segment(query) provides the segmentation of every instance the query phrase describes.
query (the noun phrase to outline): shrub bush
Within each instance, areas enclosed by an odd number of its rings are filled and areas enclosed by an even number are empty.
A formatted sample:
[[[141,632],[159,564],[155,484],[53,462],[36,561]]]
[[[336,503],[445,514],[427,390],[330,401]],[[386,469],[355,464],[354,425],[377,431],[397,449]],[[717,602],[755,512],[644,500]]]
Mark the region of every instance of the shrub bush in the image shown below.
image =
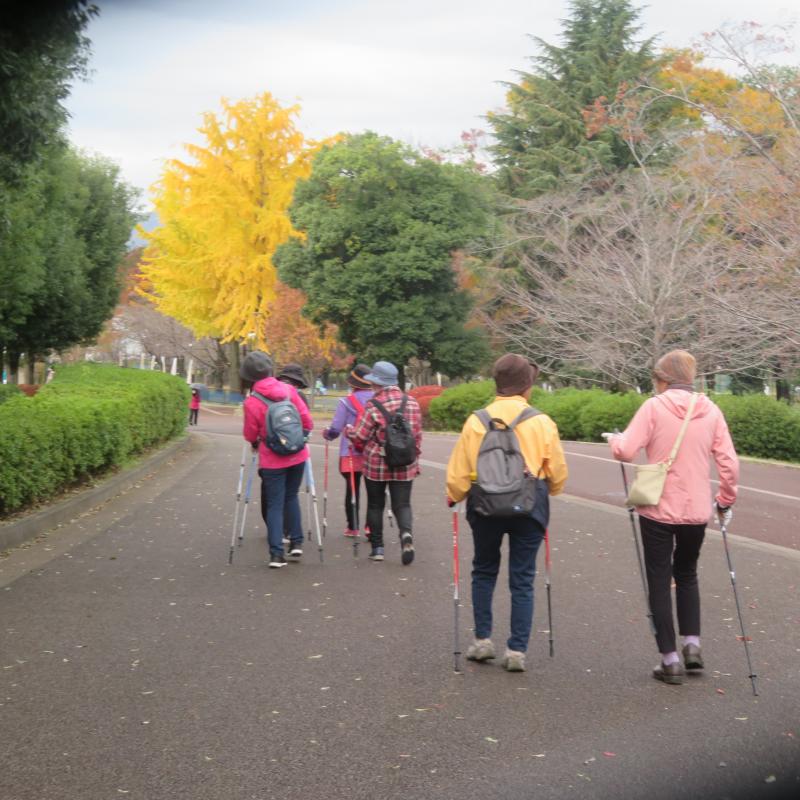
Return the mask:
[[[420,407],[422,418],[422,424],[424,429],[430,429],[436,427],[430,416],[430,404],[434,397],[441,395],[445,391],[445,387],[435,384],[433,385],[424,385],[412,388],[408,393],[416,399]]]
[[[0,405],[12,397],[20,395],[21,391],[16,384],[0,384]]]
[[[725,415],[734,444],[739,454],[763,458],[792,461],[800,461],[800,407],[788,405],[763,395],[718,395],[713,398]]]
[[[790,406],[763,395],[720,395],[713,398],[726,417],[737,452],[741,455],[800,462],[800,406]],[[635,393],[613,394],[597,389],[561,389],[551,393],[536,388],[531,392],[530,403],[556,421],[562,440],[602,441],[600,435],[603,431],[623,430],[648,396]],[[438,429],[459,430],[471,412],[488,404],[495,397],[493,380],[479,383],[464,384],[448,389],[430,403],[430,417]]]
[[[0,515],[50,496],[77,481],[122,464],[133,455],[169,439],[185,429],[190,389],[180,379],[160,373],[124,369],[106,365],[85,364],[59,369],[57,380],[43,387],[35,397],[15,396],[0,407]]]

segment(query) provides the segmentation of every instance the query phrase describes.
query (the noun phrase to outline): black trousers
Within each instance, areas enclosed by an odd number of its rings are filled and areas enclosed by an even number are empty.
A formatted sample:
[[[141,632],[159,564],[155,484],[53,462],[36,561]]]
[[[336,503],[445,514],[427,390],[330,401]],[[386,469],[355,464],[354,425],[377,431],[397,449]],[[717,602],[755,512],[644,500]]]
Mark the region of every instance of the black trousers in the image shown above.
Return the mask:
[[[412,532],[412,513],[410,500],[413,481],[374,481],[365,477],[368,504],[366,521],[370,528],[370,540],[373,547],[383,547],[383,515],[385,506],[386,490],[388,485],[390,495],[391,505],[400,532]]]
[[[190,426],[191,424],[197,425],[198,419],[199,409],[190,409],[189,422]]]
[[[353,499],[353,495],[351,479],[351,473],[347,472],[342,472],[341,474],[345,481],[346,485],[346,493],[344,503],[348,529],[354,530],[358,527]],[[358,471],[352,473],[355,487],[355,499],[360,515],[362,508],[360,501],[360,486],[362,473]]]
[[[697,564],[705,532],[705,524],[688,525],[663,523],[639,516],[642,539],[650,607],[656,630],[656,639],[659,652],[668,653],[677,650],[672,608],[671,584],[673,577],[676,585],[676,601],[679,632],[682,636],[700,636],[700,602],[697,572]]]

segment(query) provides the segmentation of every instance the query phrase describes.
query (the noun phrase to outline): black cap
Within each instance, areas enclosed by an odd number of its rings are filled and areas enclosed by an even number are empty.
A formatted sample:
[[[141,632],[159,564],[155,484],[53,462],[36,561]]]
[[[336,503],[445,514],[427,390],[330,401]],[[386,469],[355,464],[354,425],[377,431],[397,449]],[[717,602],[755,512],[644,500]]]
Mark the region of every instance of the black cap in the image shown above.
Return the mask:
[[[281,380],[285,379],[296,384],[301,388],[305,389],[308,388],[308,384],[305,379],[304,371],[301,365],[295,363],[291,363],[284,366],[281,371],[277,374],[277,378]]]

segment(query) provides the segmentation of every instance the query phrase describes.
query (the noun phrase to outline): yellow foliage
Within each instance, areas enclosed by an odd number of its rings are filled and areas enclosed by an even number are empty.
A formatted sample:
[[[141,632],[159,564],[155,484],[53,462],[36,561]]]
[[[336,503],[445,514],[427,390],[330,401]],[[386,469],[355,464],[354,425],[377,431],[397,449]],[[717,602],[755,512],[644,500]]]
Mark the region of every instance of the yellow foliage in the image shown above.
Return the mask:
[[[184,145],[191,160],[170,160],[151,192],[161,226],[149,233],[139,230],[147,241],[141,272],[144,288],[139,290],[163,312],[190,327],[197,336],[214,336],[222,339],[244,341],[252,331],[256,333],[256,344],[263,347],[264,320],[269,316],[275,294],[276,274],[272,258],[277,247],[299,233],[294,230],[287,214],[296,181],[310,175],[313,154],[326,142],[311,142],[294,126],[299,107],[282,108],[267,91],[256,98],[233,103],[222,100],[222,118],[207,112],[199,129],[206,145]]]

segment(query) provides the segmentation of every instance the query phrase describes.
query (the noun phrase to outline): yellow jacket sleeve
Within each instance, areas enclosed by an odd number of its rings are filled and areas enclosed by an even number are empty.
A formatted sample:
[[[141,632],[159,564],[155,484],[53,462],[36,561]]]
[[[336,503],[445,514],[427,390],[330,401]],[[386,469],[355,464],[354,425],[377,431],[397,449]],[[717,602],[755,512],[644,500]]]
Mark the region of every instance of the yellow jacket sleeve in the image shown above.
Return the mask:
[[[477,454],[482,436],[476,436],[472,422],[472,415],[470,415],[463,426],[462,431],[451,454],[447,467],[446,478],[447,497],[456,502],[461,502],[469,492],[474,477]]]

